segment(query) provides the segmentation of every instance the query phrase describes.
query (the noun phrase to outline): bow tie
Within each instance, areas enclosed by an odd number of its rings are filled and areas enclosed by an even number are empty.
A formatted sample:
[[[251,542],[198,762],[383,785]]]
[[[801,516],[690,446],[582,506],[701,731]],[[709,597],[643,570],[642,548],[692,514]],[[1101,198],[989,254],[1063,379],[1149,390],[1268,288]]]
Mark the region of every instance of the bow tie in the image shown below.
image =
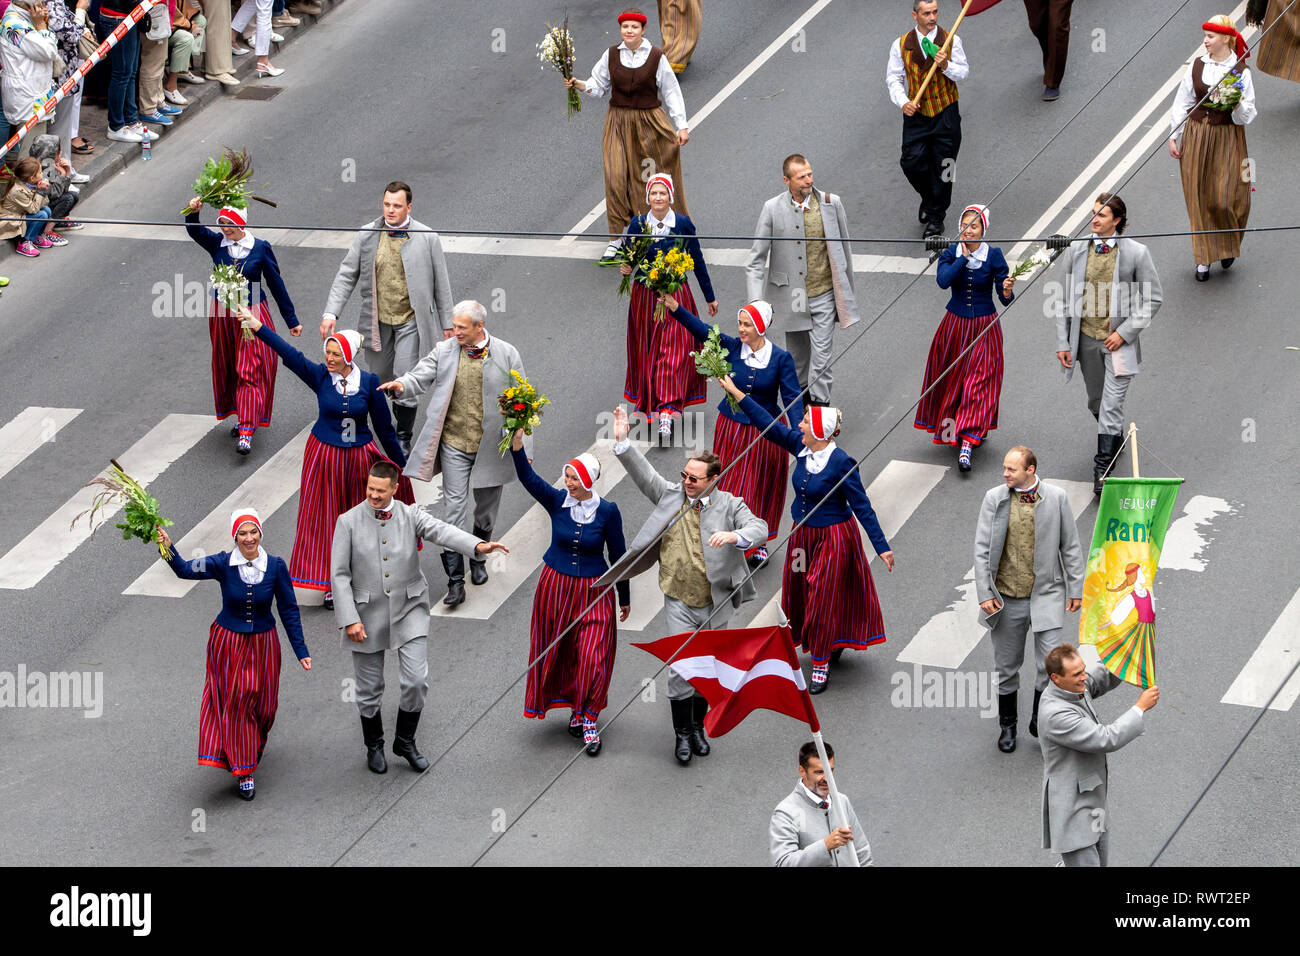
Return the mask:
[[[1099,254],[1107,254],[1111,251],[1111,246],[1108,242],[1103,240],[1104,241],[1098,241],[1096,247],[1096,252]]]
[[[469,358],[474,359],[482,359],[486,354],[488,346],[486,344],[480,347],[465,345],[464,349]]]
[[[388,237],[396,239],[404,239],[408,238],[408,232],[404,230],[388,230]]]
[[[378,520],[385,521],[391,519],[393,514],[391,510],[386,511],[374,510],[374,515]]]
[[[697,513],[701,513],[703,506],[703,500],[698,499],[693,502],[692,509]]]
[[[1034,503],[1037,498],[1037,494],[1036,490],[1025,492],[1018,492],[1019,496],[1019,500],[1023,503]]]

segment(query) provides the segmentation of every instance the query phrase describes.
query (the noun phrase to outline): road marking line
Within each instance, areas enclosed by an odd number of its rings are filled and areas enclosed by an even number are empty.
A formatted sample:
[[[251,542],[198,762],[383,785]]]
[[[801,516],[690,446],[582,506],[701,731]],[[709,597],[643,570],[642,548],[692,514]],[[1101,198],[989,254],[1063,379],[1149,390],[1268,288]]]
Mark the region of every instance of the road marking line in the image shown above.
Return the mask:
[[[1292,597],[1220,702],[1257,708],[1263,707],[1283,679],[1300,658],[1300,589]],[[1271,705],[1270,709],[1287,712],[1300,696],[1300,671],[1285,686]]]
[[[1201,529],[1204,525],[1207,530],[1217,515],[1234,513],[1234,509],[1225,499],[1196,495],[1186,502],[1183,515],[1171,524],[1166,534],[1159,560],[1159,569],[1164,570],[1187,570],[1200,572],[1205,570],[1206,562],[1201,556],[1209,543]]]
[[[31,406],[26,408],[0,429],[0,478],[2,478],[47,442],[54,441],[58,431],[81,413],[83,409],[52,407]]]

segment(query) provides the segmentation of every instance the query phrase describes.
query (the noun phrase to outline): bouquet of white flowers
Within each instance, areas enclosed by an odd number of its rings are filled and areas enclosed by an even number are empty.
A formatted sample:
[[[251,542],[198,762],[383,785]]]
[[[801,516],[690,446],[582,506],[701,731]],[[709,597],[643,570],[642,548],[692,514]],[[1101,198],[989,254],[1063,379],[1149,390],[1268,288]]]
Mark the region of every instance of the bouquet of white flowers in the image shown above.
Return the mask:
[[[1243,93],[1243,83],[1242,76],[1233,72],[1228,72],[1210,92],[1203,104],[1208,108],[1221,111],[1232,111],[1239,103]]]
[[[214,266],[210,282],[217,296],[218,303],[229,312],[236,313],[250,304],[250,293],[248,281],[235,264],[219,264]],[[249,328],[243,328],[244,339],[250,341],[255,337]]]
[[[1011,278],[1017,280],[1030,275],[1039,269],[1051,264],[1051,255],[1044,249],[1039,249],[1030,256],[1018,263],[1014,270],[1010,274]]]
[[[567,28],[567,11],[562,24],[559,28],[548,26],[548,32],[541,43],[537,45],[539,59],[544,65],[550,65],[566,79],[572,78],[576,54],[572,38]],[[567,117],[571,119],[572,115],[581,110],[581,101],[576,88],[570,88],[567,92]]]

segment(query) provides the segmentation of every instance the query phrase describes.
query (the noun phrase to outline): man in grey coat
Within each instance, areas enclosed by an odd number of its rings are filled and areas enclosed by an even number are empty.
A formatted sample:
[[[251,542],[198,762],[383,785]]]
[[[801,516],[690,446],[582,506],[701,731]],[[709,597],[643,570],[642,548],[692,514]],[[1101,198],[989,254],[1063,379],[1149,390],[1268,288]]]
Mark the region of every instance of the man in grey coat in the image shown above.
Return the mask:
[[[1043,696],[1040,713],[1041,743],[1044,765],[1042,796],[1043,847],[1061,853],[1064,866],[1095,867],[1107,865],[1109,828],[1106,807],[1108,779],[1107,753],[1117,750],[1144,733],[1144,714],[1158,703],[1159,689],[1154,685],[1143,690],[1135,704],[1109,726],[1100,723],[1091,701],[1123,683],[1098,660],[1089,668],[1074,646],[1066,642],[1053,649],[1045,662],[1052,681]]]
[[[428,482],[441,473],[446,522],[463,530],[470,530],[482,540],[489,540],[496,522],[503,485],[516,480],[512,459],[497,453],[497,444],[505,434],[498,398],[512,384],[511,371],[527,377],[516,347],[486,331],[486,308],[477,301],[465,300],[452,307],[453,338],[438,343],[413,369],[379,388],[413,400],[427,390],[431,395],[424,426],[413,445],[404,473],[411,478]],[[448,591],[443,603],[450,607],[464,602],[464,560],[456,551],[444,551],[441,559],[448,577]],[[488,579],[485,558],[479,557],[470,559],[471,583],[482,586]],[[533,456],[531,436],[524,441],[530,460]],[[472,516],[469,501],[472,489],[474,501]]]
[[[1077,364],[1085,381],[1089,410],[1098,421],[1097,450],[1094,459],[1094,493],[1100,495],[1103,478],[1118,455],[1123,442],[1124,421],[1123,406],[1130,383],[1139,370],[1141,358],[1140,333],[1149,326],[1162,302],[1162,289],[1149,250],[1141,243],[1120,237],[1127,224],[1126,206],[1118,195],[1103,192],[1093,205],[1092,238],[1067,253],[1068,263],[1064,297],[1056,306],[1057,356],[1068,383]]]
[[[839,196],[814,190],[812,168],[804,156],[794,153],[783,161],[783,176],[787,189],[765,203],[756,228],[756,238],[746,267],[748,301],[766,300],[772,305],[773,321],[784,325],[786,350],[794,357],[801,387],[809,394],[809,404],[829,405],[832,382],[831,357],[835,322],[846,328],[860,319],[853,284],[852,258],[846,215]]]
[[[975,543],[975,583],[982,625],[990,630],[998,679],[999,749],[1006,754],[1015,750],[1019,672],[1023,663],[1027,633],[1033,634],[1037,664],[1037,676],[1029,732],[1037,737],[1039,702],[1047,682],[1044,660],[1049,652],[1062,642],[1064,613],[1080,609],[1083,589],[1084,560],[1076,525],[1065,491],[1038,480],[1036,455],[1024,445],[1011,448],[1004,458],[1004,484],[986,492],[979,515]]]
[[[770,848],[773,866],[781,867],[853,866],[865,867],[873,865],[871,850],[863,828],[849,799],[842,791],[837,794],[841,805],[836,808],[836,821],[847,820],[848,826],[831,827],[830,793],[829,784],[814,742],[808,741],[799,750],[798,774],[800,778],[793,791],[774,810],[769,826]],[[835,763],[833,748],[827,742],[824,746],[832,773]]]
[[[614,450],[638,489],[656,506],[623,555],[595,585],[597,589],[636,576],[659,562],[659,585],[665,596],[665,613],[669,635],[699,629],[725,629],[733,610],[756,595],[744,556],[746,549],[767,539],[767,523],[753,515],[743,500],[716,488],[722,462],[711,452],[699,452],[685,462],[681,480],[673,483],[656,473],[639,449],[628,441],[628,420],[621,405],[614,411]],[[670,666],[668,692],[675,734],[675,756],[681,764],[689,764],[692,754],[703,757],[711,751],[702,725],[708,710],[707,700]]]
[[[451,291],[445,259],[438,234],[411,218],[412,192],[410,185],[397,180],[384,187],[381,216],[355,237],[331,285],[321,325],[322,341],[337,330],[337,320],[354,289],[360,284],[361,311],[358,329],[372,358],[374,371],[383,383],[407,372],[440,341],[451,336]],[[397,396],[392,403],[396,431],[403,450],[409,454],[417,410],[415,396]]]
[[[427,638],[430,618],[428,586],[419,566],[417,546],[421,538],[470,554],[509,550],[498,542],[483,542],[426,514],[423,510],[392,499],[399,482],[398,467],[386,460],[377,460],[368,472],[367,499],[340,516],[336,524],[331,553],[331,583],[336,621],[344,633],[344,647],[351,647],[356,681],[356,697],[371,771],[386,772],[381,707],[385,650],[398,653],[401,693],[393,747],[394,754],[405,757],[413,768],[422,772],[429,764],[416,748],[415,734],[427,692]]]

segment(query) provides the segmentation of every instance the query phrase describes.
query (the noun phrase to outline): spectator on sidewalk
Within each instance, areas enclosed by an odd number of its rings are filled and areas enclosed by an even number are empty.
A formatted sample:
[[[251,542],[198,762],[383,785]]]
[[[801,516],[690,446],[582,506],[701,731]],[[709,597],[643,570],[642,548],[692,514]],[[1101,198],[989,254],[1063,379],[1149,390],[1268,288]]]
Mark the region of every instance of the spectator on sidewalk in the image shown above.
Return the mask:
[[[53,84],[54,67],[57,57],[56,37],[50,30],[45,5],[37,0],[12,0],[0,21],[0,87],[6,119],[12,126],[19,126],[32,116],[33,109],[47,98]],[[43,121],[32,128],[28,135],[35,136],[45,132],[49,121]]]
[[[73,76],[83,60],[79,48],[80,40],[86,29],[84,24],[85,12],[89,8],[90,0],[46,0],[49,27],[56,39],[58,54],[64,64],[64,70],[53,82],[59,86]],[[78,138],[83,89],[83,83],[78,81],[70,92],[59,102],[54,116],[49,125],[49,132],[60,140],[64,155],[71,155],[73,139]]]
[[[164,96],[163,79],[167,64],[175,0],[168,0],[152,9],[149,15],[153,22],[142,18],[136,29],[146,31],[140,38],[141,50],[138,80],[138,106],[141,120],[165,127],[173,125],[175,117],[181,113],[181,108],[167,102]]]
[[[231,20],[231,33],[232,51],[234,55],[245,55],[249,50],[241,45],[240,36],[256,15],[256,36],[254,44],[257,59],[256,72],[258,76],[278,76],[285,71],[281,68],[277,68],[272,65],[269,58],[269,51],[273,36],[279,42],[283,42],[283,37],[273,33],[271,26],[273,0],[243,0],[239,9]]]
[[[151,140],[157,139],[159,134],[146,128],[140,121],[136,97],[136,84],[141,52],[141,38],[138,25],[126,32],[108,54],[111,72],[107,95],[108,127],[107,138],[113,141],[139,143],[147,136]],[[100,37],[106,37],[114,31],[129,14],[133,6],[130,0],[91,0],[89,14]]]
[[[178,79],[194,85],[205,81],[193,72],[193,58],[204,51],[207,20],[194,0],[180,0],[172,19],[172,32],[169,43],[170,57],[164,81],[164,97],[169,104],[181,107],[188,105],[188,101],[177,89]]]
[[[234,75],[231,28],[231,6],[229,0],[201,0],[202,9],[207,21],[204,49],[203,68],[205,79],[217,81],[227,86],[237,86],[240,82]]]
[[[44,134],[32,142],[29,155],[40,163],[42,181],[46,184],[39,189],[50,209],[50,217],[54,228],[65,229],[73,225],[67,215],[77,203],[79,191],[74,183],[74,174],[69,163],[62,155],[58,137],[51,134]],[[78,223],[74,228],[80,228]]]
[[[0,205],[0,239],[18,238],[16,252],[27,257],[40,256],[40,250],[58,244],[66,244],[66,240],[59,236],[57,244],[50,236],[53,224],[50,218],[50,210],[43,195],[38,191],[46,183],[41,177],[40,162],[30,157],[24,157],[13,165],[13,179],[9,181]],[[29,217],[33,217],[26,223],[10,217]]]

